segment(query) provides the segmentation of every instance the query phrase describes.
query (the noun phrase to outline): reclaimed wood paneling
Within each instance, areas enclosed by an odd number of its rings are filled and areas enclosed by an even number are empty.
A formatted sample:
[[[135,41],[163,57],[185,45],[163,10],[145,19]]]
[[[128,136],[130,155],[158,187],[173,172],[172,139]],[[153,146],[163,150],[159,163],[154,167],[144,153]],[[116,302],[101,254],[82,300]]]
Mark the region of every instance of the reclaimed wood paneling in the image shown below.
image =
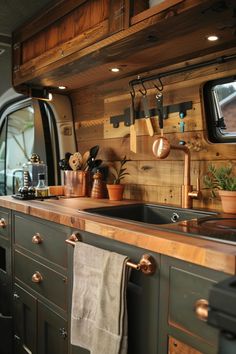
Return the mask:
[[[91,0],[83,3],[72,11],[68,13],[43,29],[38,33],[34,34],[28,39],[22,42],[22,65],[33,58],[37,58],[44,54],[46,50],[52,49],[62,44],[68,44],[69,41],[101,23],[106,19],[108,19],[108,12],[109,8],[108,4],[108,0]],[[48,40],[50,44],[46,44]]]
[[[96,86],[90,86],[82,90],[76,90],[71,95],[76,122],[76,133],[79,151],[84,152],[97,143],[100,147],[99,156],[106,164],[114,163],[125,155],[131,160],[127,165],[129,174],[126,179],[127,186],[125,192],[125,198],[170,204],[181,205],[181,186],[183,182],[183,162],[184,154],[173,149],[165,160],[157,160],[152,152],[152,146],[154,141],[160,134],[157,117],[151,117],[155,133],[153,137],[149,137],[144,118],[136,121],[137,139],[137,154],[130,151],[129,127],[121,123],[119,128],[114,128],[110,123],[110,117],[122,114],[125,108],[129,108],[130,96],[127,80],[120,80]],[[205,189],[203,183],[203,177],[206,173],[209,163],[213,163],[218,166],[228,163],[233,163],[236,172],[236,149],[235,144],[213,144],[208,142],[205,129],[205,120],[201,98],[201,87],[206,81],[236,73],[236,62],[225,63],[219,64],[163,78],[164,89],[163,94],[165,106],[187,101],[192,101],[192,109],[188,111],[184,119],[185,125],[185,132],[181,133],[179,129],[180,118],[178,112],[170,114],[164,122],[164,132],[171,144],[176,145],[183,139],[190,150],[191,156],[191,184],[195,187],[199,176],[202,192],[201,200],[194,200],[192,205],[196,208],[208,208],[220,210],[221,206],[218,198],[213,199],[209,190]],[[151,84],[147,85],[150,108],[154,108],[156,91]]]
[[[173,6],[182,2],[184,1],[182,0],[166,0],[161,3],[151,8],[146,7],[146,11],[142,11],[144,10],[144,8],[141,10],[136,4],[134,7],[133,16],[131,20],[131,24],[133,25],[145,19],[163,11],[168,9],[167,15],[166,13],[165,16],[173,16],[173,12],[172,14],[170,14],[171,8]]]
[[[109,22],[109,33],[115,33],[125,28],[124,22],[125,2],[125,0],[110,0]]]

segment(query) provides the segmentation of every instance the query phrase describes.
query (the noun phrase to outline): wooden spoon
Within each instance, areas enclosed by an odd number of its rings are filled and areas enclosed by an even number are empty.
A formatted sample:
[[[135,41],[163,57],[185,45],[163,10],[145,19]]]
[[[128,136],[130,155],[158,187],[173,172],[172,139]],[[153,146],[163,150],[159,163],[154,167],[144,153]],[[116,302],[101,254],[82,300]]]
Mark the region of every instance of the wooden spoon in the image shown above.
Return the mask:
[[[87,163],[90,156],[90,152],[89,150],[85,152],[82,156],[81,170],[85,170],[87,167]]]

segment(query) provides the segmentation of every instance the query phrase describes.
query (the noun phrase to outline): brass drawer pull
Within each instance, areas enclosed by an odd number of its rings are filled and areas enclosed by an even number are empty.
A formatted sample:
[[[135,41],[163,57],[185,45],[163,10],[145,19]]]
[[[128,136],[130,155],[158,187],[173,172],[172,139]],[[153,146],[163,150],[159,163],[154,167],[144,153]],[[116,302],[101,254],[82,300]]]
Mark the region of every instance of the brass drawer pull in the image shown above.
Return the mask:
[[[43,278],[40,272],[36,271],[32,276],[32,282],[37,283],[38,283],[42,282]]]
[[[207,321],[208,315],[209,304],[208,300],[204,299],[200,299],[195,302],[194,310],[195,308],[195,313],[197,318],[203,321]]]
[[[0,228],[5,228],[7,226],[6,222],[4,218],[1,218],[0,221]]]
[[[43,242],[43,240],[39,233],[36,233],[32,238],[32,243],[35,244],[39,244]]]

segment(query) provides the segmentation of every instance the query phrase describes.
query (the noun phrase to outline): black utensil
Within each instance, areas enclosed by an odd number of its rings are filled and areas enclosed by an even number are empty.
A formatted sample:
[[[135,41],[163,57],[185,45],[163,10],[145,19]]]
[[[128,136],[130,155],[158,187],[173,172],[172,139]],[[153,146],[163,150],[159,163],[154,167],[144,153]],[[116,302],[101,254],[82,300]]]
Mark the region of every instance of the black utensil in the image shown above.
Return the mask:
[[[99,145],[96,145],[91,148],[90,149],[90,157],[93,159],[95,159],[98,153],[99,149]]]

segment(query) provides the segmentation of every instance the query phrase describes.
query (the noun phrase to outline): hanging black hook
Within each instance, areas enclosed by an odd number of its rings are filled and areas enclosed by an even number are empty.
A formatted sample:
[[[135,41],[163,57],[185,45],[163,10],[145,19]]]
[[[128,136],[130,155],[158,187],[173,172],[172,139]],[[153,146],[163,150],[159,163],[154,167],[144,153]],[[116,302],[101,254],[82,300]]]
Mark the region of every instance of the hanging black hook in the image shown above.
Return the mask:
[[[141,78],[140,81],[140,82],[144,90],[144,93],[140,88],[139,91],[143,96],[145,96],[147,95],[147,91],[146,87],[145,87],[143,82]]]
[[[134,99],[136,94],[135,91],[134,87],[131,83],[130,85],[131,91],[130,92],[131,98],[133,98]]]
[[[164,87],[160,77],[157,78],[157,79],[159,82],[160,86],[159,86],[155,84],[153,84],[155,88],[159,91],[163,91],[163,89]]]

